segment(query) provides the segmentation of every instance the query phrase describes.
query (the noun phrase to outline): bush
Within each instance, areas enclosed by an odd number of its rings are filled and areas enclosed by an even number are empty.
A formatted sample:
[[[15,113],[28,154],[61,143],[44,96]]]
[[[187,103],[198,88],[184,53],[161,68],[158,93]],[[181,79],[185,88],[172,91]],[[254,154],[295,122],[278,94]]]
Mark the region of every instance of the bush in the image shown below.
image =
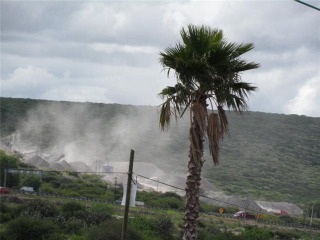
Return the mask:
[[[267,240],[272,239],[272,235],[271,232],[266,229],[263,229],[256,226],[253,227],[249,226],[250,227],[246,227],[245,233],[244,231],[240,236],[239,234],[239,239],[242,240]]]
[[[6,176],[6,187],[10,187],[10,188],[18,186],[18,185],[20,181],[20,174],[17,174],[5,173],[6,169],[11,168],[16,168],[18,167],[19,159],[15,156],[6,154],[4,151],[0,150],[0,186],[4,186],[4,180]]]
[[[173,209],[180,210],[184,209],[184,203],[183,198],[176,194],[171,192],[164,193],[154,192],[139,192],[139,194],[137,198],[138,201],[144,201],[147,206],[164,208],[169,209]]]
[[[147,239],[152,239],[154,240],[161,239],[159,235],[156,234],[155,229],[155,219],[146,217],[136,216],[138,217],[132,218],[134,219],[129,219],[129,226],[134,229],[136,229],[140,231],[144,234]]]
[[[294,219],[291,217],[287,215],[282,215],[278,218],[284,221],[286,223],[290,223],[294,222]]]
[[[92,208],[88,209],[86,215],[84,216],[84,220],[86,223],[86,224],[90,226],[90,225],[99,224],[107,220],[112,218],[112,211],[113,211],[111,207],[104,205],[97,205]]]
[[[70,239],[68,235],[68,238],[65,234],[58,232],[59,233],[54,233],[49,236],[47,240],[63,240]]]
[[[10,208],[2,201],[0,201],[0,222],[1,224],[6,222],[10,220],[11,220],[12,216],[11,218]]]
[[[111,215],[109,213],[105,212],[91,212],[84,216],[84,221],[85,219],[86,224],[91,225],[96,225],[101,223],[109,219],[111,219]]]
[[[27,205],[23,208],[21,208],[22,213],[30,215],[36,215],[40,217],[53,217],[58,215],[59,213],[57,206],[50,202],[41,200],[40,199],[36,199],[28,203],[25,204]]]
[[[295,239],[299,239],[299,234],[296,233],[291,231],[292,232],[283,232],[277,231],[274,233],[274,237],[275,239],[288,240]]]
[[[161,216],[155,220],[155,232],[161,236],[162,238],[163,239],[167,240],[172,238],[173,228],[174,226],[171,220],[168,216]]]
[[[109,220],[97,226],[92,226],[88,231],[86,237],[87,240],[121,240],[122,226],[122,221],[116,220]],[[127,239],[134,240],[143,240],[144,238],[141,232],[138,231],[133,229],[129,226],[127,234]]]
[[[208,225],[203,228],[199,227],[198,230],[198,239],[204,240],[208,240],[215,239],[216,235],[221,233],[216,227],[216,225]]]
[[[41,181],[39,176],[33,175],[32,174],[24,176],[23,180],[22,181],[22,185],[24,186],[28,186],[33,187],[36,192],[38,192],[39,189],[41,185]]]
[[[82,219],[74,218],[76,217],[71,217],[65,222],[64,227],[66,233],[71,234],[78,234],[82,232],[87,226],[87,224]]]
[[[0,223],[2,224],[7,222],[11,220],[12,218],[12,214],[10,213],[6,213],[0,212]]]
[[[239,237],[230,232],[221,232],[217,234],[216,234],[213,239],[216,240],[236,240],[240,239]]]
[[[58,227],[52,222],[46,219],[42,219],[35,217],[31,217],[21,216],[9,222],[8,223],[5,232],[6,237],[7,236],[8,240],[40,240],[44,239],[49,238],[50,235],[59,231]]]
[[[68,202],[63,205],[61,209],[62,213],[67,219],[71,217],[81,217],[83,214],[85,210],[85,207],[82,205],[76,202]]]

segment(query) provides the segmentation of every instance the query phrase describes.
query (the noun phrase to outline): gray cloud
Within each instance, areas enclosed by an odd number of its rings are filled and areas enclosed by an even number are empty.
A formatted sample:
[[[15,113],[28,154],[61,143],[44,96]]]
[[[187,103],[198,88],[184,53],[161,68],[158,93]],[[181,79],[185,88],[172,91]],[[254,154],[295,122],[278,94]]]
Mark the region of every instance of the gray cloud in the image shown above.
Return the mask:
[[[256,48],[245,57],[249,60],[261,63],[261,68],[243,75],[245,81],[256,83],[260,90],[250,100],[250,109],[258,111],[305,114],[313,116],[320,116],[316,111],[306,110],[310,107],[319,105],[319,68],[320,16],[317,11],[293,1],[224,1],[146,2],[132,1],[128,2],[46,1],[3,1],[1,5],[1,63],[2,67],[1,80],[1,96],[44,98],[59,100],[64,100],[114,102],[123,104],[156,105],[160,103],[156,95],[164,86],[174,84],[173,78],[167,80],[158,61],[158,52],[179,40],[179,30],[190,23],[199,25],[203,24],[223,29],[226,36],[230,41],[241,42],[253,42]],[[308,86],[313,86],[316,90],[312,97],[307,99]]]

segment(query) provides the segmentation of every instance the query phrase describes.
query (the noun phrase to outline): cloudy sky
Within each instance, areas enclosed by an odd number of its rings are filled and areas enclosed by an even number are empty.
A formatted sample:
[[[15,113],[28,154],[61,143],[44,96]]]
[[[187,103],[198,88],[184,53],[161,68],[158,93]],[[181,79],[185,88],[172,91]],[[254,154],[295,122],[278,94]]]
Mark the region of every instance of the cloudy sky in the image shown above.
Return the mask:
[[[250,99],[249,104],[250,110],[255,111],[303,115],[320,117],[320,12],[292,0],[274,1],[142,1],[86,1],[76,0],[70,1],[7,1],[1,0],[1,96],[41,99],[146,105],[157,105],[161,103],[157,95],[163,87],[174,84],[174,78],[167,78],[159,62],[159,52],[179,41],[179,30],[188,24],[205,25],[223,30],[227,39],[234,42],[251,42],[255,44],[255,49],[244,57],[248,60],[259,62],[262,67],[242,75],[244,81],[255,83],[260,89]],[[320,8],[320,1],[305,1]]]

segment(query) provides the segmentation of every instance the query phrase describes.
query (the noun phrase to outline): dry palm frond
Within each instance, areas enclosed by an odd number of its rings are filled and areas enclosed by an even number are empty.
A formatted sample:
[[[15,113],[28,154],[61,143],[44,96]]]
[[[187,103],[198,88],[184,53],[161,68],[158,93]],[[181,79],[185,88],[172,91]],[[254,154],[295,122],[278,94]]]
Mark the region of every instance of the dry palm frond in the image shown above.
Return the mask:
[[[198,127],[199,125],[199,129],[201,134],[201,140],[205,132],[207,123],[207,111],[206,107],[199,103],[193,103],[191,108],[192,110],[193,116],[193,120]]]
[[[218,113],[220,121],[220,134],[219,138],[222,139],[223,139],[225,133],[227,133],[228,129],[228,122],[226,114],[222,106],[218,106]]]
[[[172,111],[171,113],[171,108],[170,101],[165,101],[161,106],[160,115],[160,119],[159,123],[160,123],[161,130],[165,130],[165,128],[168,128],[170,124],[171,117]]]
[[[202,163],[203,149],[203,141],[199,134],[200,134],[198,129],[196,127],[195,123],[192,123],[190,129],[189,137],[190,143],[190,154],[193,156],[189,156],[196,160],[194,161],[200,164]]]
[[[219,119],[218,114],[214,113],[212,113],[209,115],[208,122],[208,126],[207,131],[209,146],[210,153],[212,157],[213,161],[215,165],[219,164],[219,141],[221,137],[220,129],[221,127],[219,121]]]

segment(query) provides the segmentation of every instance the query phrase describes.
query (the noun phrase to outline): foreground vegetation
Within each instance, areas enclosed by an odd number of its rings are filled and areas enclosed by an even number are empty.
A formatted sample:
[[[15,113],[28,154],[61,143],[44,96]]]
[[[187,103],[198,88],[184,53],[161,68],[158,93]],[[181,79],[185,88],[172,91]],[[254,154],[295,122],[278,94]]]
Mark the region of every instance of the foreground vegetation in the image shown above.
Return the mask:
[[[120,186],[114,192],[114,187],[101,180],[101,175],[80,174],[71,172],[47,172],[41,178],[36,175],[11,174],[6,175],[12,192],[8,195],[2,195],[0,203],[0,240],[35,240],[39,239],[58,240],[94,240],[116,240],[121,238],[123,207],[114,204],[114,199],[122,199],[122,190]],[[184,198],[173,193],[139,192],[136,200],[144,201],[147,206],[151,206],[154,208],[130,208],[129,239],[153,240],[170,240],[181,239],[182,229],[182,210],[184,206]],[[230,218],[224,218],[207,213],[210,212],[218,213],[219,207],[201,203],[201,209],[198,239],[234,239],[238,240],[253,239],[320,239],[320,233],[309,230],[300,230],[282,226],[277,227],[259,224],[254,221],[246,221]],[[3,175],[4,167],[27,168],[32,170],[33,167],[22,162],[15,156],[8,155],[0,150],[1,185],[3,185]],[[42,195],[22,194],[14,190],[25,184],[34,187],[40,194],[45,192],[57,195],[43,197]],[[67,196],[71,196],[104,201],[104,203],[99,203],[88,201],[74,200],[58,197],[57,193]],[[300,221],[299,219],[281,219],[270,216],[270,220],[279,222]],[[238,208],[226,208],[225,213],[235,213]],[[320,224],[319,219],[314,219],[314,224]]]
[[[0,239],[5,240],[35,240],[39,239],[60,240],[68,239],[77,240],[116,240],[121,238],[122,219],[117,219],[118,213],[115,212],[115,207],[111,205],[101,204],[85,204],[74,201],[61,201],[44,199],[33,197],[18,203],[10,201],[2,200],[0,205],[1,223]],[[199,222],[199,230],[198,239],[204,240],[221,239],[236,239],[240,240],[257,239],[317,239],[320,235],[314,232],[273,228],[262,226],[255,226],[245,222],[228,220],[222,219],[217,217],[212,217],[209,221],[204,218]],[[176,216],[169,213],[155,213],[151,215],[147,215],[131,212],[130,215],[128,234],[130,240],[148,240],[152,239],[156,240],[181,239],[182,224],[181,219],[181,214]]]

